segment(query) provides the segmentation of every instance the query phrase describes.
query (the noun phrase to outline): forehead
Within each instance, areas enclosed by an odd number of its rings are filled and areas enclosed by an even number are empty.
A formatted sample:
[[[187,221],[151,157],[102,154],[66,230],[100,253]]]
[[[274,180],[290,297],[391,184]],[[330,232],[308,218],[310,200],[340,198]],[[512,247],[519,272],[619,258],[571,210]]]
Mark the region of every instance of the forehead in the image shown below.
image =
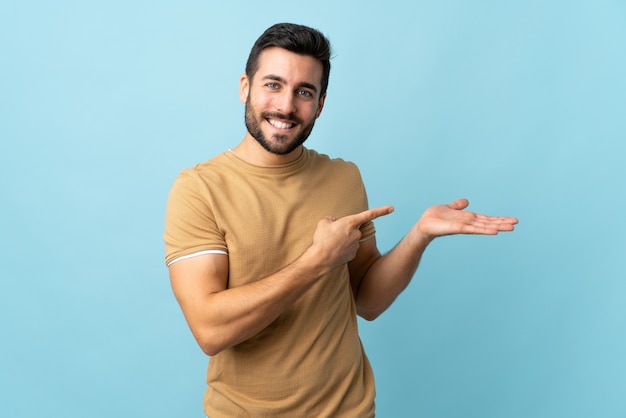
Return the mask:
[[[254,78],[261,79],[269,75],[278,76],[292,84],[307,83],[312,84],[320,88],[323,70],[322,62],[311,56],[298,54],[278,47],[271,47],[263,50],[259,56],[258,65]]]

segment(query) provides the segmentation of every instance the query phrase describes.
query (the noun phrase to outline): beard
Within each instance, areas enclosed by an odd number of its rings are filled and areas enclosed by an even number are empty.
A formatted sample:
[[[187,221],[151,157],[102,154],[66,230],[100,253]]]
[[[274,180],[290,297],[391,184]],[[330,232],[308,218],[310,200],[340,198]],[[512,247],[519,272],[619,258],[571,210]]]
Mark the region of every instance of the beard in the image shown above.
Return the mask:
[[[245,107],[245,121],[246,127],[251,136],[266,150],[271,153],[278,155],[285,155],[290,153],[295,150],[306,141],[312,131],[315,123],[315,118],[310,123],[305,125],[303,120],[299,118],[292,113],[286,115],[274,112],[262,112],[258,117],[254,107],[250,102],[250,97],[248,97]],[[261,129],[261,122],[267,118],[272,118],[291,121],[301,127],[301,131],[290,141],[288,135],[274,134],[272,137],[273,141],[268,140],[263,133]]]

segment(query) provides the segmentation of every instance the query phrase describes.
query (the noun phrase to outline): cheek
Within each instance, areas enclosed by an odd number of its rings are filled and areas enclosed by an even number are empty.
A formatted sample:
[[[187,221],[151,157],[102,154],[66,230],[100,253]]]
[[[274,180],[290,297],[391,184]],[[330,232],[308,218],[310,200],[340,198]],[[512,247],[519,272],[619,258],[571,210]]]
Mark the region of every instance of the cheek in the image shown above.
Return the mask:
[[[316,119],[319,115],[320,109],[318,104],[311,104],[307,111],[310,119]]]
[[[254,107],[257,111],[261,111],[273,108],[272,107],[272,102],[271,98],[267,95],[257,94],[253,94],[250,98],[250,102]]]

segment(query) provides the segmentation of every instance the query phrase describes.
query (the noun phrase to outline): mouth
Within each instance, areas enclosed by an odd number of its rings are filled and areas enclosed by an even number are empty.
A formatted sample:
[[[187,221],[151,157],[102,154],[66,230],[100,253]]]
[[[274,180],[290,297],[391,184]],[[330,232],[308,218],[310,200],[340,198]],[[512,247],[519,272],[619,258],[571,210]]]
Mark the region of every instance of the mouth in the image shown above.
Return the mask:
[[[287,122],[272,118],[266,118],[266,120],[269,124],[278,129],[285,130],[293,128],[296,124],[293,122]]]

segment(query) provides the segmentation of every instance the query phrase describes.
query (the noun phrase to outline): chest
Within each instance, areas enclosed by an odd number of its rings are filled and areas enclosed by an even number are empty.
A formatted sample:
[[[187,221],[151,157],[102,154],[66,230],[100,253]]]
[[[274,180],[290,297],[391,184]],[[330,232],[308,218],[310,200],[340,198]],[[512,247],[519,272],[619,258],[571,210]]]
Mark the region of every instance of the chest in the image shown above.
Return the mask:
[[[215,205],[215,217],[228,248],[230,269],[229,274],[229,286],[237,286],[273,273],[291,263],[305,251],[312,242],[312,237],[318,222],[325,216],[341,217],[361,211],[362,201],[359,197],[359,193],[335,179],[321,175],[313,177],[297,176],[270,178],[254,178],[244,182],[236,182],[237,186],[223,191]]]

